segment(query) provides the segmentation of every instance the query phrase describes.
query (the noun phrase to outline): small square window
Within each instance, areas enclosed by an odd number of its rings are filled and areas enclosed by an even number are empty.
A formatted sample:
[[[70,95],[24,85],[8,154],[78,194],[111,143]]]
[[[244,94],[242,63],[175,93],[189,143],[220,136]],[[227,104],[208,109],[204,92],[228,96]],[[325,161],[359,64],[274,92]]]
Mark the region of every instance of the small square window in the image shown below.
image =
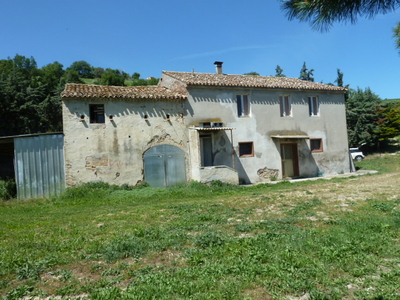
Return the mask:
[[[291,100],[289,96],[280,96],[279,99],[280,105],[280,109],[281,117],[285,117],[293,115],[292,114],[292,109]]]
[[[238,95],[236,96],[237,100],[237,104],[238,114],[239,117],[243,117],[250,116],[250,103],[248,95]]]
[[[239,157],[253,157],[254,155],[254,149],[253,142],[240,142],[239,145]]]
[[[314,96],[309,96],[311,97],[308,97],[309,106],[309,110],[310,116],[318,116],[319,114],[319,102],[318,97]]]
[[[310,148],[312,153],[317,152],[323,152],[323,146],[322,139],[310,139]]]
[[[99,123],[104,124],[105,122],[104,108],[104,104],[91,104],[89,105],[90,117],[90,123]]]

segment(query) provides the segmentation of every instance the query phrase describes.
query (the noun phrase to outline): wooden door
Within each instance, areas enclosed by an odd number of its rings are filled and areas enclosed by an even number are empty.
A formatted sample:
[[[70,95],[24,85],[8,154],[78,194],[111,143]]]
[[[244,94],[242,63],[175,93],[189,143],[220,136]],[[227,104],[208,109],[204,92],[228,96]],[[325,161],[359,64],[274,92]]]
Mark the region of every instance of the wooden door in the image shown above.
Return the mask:
[[[287,144],[281,144],[281,150],[282,168],[282,172],[283,178],[290,177],[294,177],[299,176],[298,158],[297,149],[297,144],[295,143],[289,143]]]

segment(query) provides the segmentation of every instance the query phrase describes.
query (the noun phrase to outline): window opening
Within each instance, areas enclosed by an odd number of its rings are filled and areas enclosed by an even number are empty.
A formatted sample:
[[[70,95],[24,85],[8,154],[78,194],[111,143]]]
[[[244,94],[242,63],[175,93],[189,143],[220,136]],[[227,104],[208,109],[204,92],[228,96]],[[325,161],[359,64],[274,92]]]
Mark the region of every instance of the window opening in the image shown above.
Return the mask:
[[[310,146],[311,152],[322,152],[323,150],[323,146],[322,139],[310,139]]]
[[[280,103],[280,109],[281,117],[290,116],[291,116],[291,101],[289,96],[281,96],[279,97]]]
[[[254,155],[254,147],[253,142],[239,142],[239,157],[253,157]]]
[[[105,123],[104,106],[103,104],[91,104],[89,105],[90,115],[90,123]]]
[[[309,110],[310,116],[318,116],[319,114],[319,104],[318,97],[316,96],[312,96],[308,97],[309,106]]]
[[[250,103],[248,95],[237,95],[236,98],[237,98],[238,116],[241,117],[250,116]]]

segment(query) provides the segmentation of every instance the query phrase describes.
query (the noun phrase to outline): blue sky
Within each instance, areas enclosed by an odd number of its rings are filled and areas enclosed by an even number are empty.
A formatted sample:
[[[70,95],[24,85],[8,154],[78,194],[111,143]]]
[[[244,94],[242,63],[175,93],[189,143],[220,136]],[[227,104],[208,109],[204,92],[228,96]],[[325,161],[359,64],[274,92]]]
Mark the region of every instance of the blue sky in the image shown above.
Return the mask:
[[[63,1],[45,0],[3,0],[0,5],[0,27],[0,59],[12,58],[17,54],[35,58],[39,67],[57,61],[68,67],[75,61],[84,60],[96,67],[121,69],[130,74],[138,71],[143,79],[149,76],[160,77],[162,70],[175,71],[215,72],[214,61],[224,61],[223,72],[229,74],[240,74],[255,71],[263,75],[274,75],[276,66],[280,66],[287,77],[298,77],[302,66],[305,61],[308,68],[314,70],[315,81],[329,83],[336,79],[338,67],[344,74],[344,82],[354,88],[369,88],[383,99],[400,98],[400,55],[394,47],[392,29],[400,19],[399,11],[390,14],[377,16],[372,20],[360,18],[357,24],[337,24],[327,33],[314,32],[307,23],[287,20],[278,0],[204,0],[200,1],[188,0],[116,0],[67,0]]]

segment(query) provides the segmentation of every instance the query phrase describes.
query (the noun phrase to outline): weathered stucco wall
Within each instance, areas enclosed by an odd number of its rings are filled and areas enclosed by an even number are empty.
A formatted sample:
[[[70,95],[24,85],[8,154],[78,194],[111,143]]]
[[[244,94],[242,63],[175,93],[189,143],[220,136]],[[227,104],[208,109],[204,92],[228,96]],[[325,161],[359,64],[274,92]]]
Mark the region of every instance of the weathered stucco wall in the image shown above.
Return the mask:
[[[97,180],[119,184],[125,183],[136,184],[144,179],[143,154],[151,147],[163,144],[170,144],[178,147],[185,152],[186,179],[202,181],[206,177],[212,177],[204,167],[205,160],[202,154],[206,145],[211,151],[207,159],[212,162],[212,166],[222,165],[230,167],[237,171],[240,183],[254,183],[283,178],[281,144],[296,144],[299,177],[309,177],[350,172],[350,166],[345,115],[344,96],[341,92],[286,90],[251,88],[188,87],[183,83],[163,73],[161,85],[189,96],[186,101],[121,101],[114,99],[99,99],[95,101],[64,99],[63,108],[67,185]],[[89,104],[104,104],[106,117],[104,124],[90,124],[89,119]],[[239,118],[236,95],[247,95],[250,102],[250,115]],[[290,117],[281,117],[279,99],[283,95],[289,96],[292,104],[292,112]],[[319,116],[310,116],[308,96],[317,96],[319,100]],[[239,143],[253,143],[253,154],[239,157]],[[209,130],[199,129],[199,125],[208,122],[223,123],[224,129]],[[310,139],[322,139],[323,151],[311,153],[310,146]]]
[[[63,116],[65,140],[66,179],[68,187],[79,183],[99,180],[114,184],[126,184],[134,185],[143,180],[143,153],[151,147],[162,144],[170,144],[178,147],[186,153],[188,152],[188,135],[184,120],[183,105],[181,101],[158,102],[154,101],[141,102],[117,101],[107,101],[103,100],[87,101],[67,99],[63,101]],[[105,118],[105,124],[91,124],[89,120],[89,104],[104,104]],[[110,121],[109,115],[113,115]],[[85,118],[81,122],[81,116]]]
[[[188,99],[185,106],[186,126],[197,126],[203,122],[223,122],[224,126],[233,127],[233,145],[236,153],[235,158],[235,167],[239,173],[240,181],[244,183],[254,183],[268,180],[263,170],[274,170],[273,175],[278,169],[278,178],[282,178],[282,166],[280,148],[280,143],[296,143],[298,148],[300,177],[310,177],[315,176],[350,172],[345,114],[344,97],[341,93],[261,90],[243,89],[226,89],[190,88]],[[323,152],[317,153],[311,153],[309,139],[278,139],[271,137],[278,134],[285,135],[300,135],[312,138],[321,138],[323,142]],[[237,94],[249,94],[251,114],[247,117],[238,117],[236,98]],[[292,117],[280,117],[279,95],[289,95],[292,102]],[[242,158],[238,156],[240,142],[254,142],[254,156]],[[309,116],[308,96],[319,96],[320,110],[319,116]]]

